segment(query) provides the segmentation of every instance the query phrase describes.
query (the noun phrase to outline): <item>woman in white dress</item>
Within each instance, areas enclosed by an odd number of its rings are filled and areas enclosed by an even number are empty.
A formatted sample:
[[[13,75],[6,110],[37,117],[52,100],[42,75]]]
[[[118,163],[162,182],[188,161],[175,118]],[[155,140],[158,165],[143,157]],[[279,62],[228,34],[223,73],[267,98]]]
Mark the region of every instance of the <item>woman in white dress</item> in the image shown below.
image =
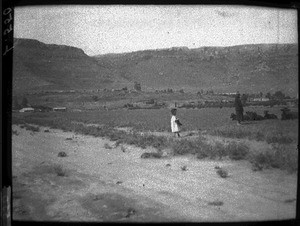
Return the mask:
[[[172,113],[171,122],[171,130],[175,137],[178,136],[176,137],[180,137],[180,127],[182,124],[180,123],[178,118],[176,117],[177,109],[173,108],[175,109],[171,109],[171,115]]]

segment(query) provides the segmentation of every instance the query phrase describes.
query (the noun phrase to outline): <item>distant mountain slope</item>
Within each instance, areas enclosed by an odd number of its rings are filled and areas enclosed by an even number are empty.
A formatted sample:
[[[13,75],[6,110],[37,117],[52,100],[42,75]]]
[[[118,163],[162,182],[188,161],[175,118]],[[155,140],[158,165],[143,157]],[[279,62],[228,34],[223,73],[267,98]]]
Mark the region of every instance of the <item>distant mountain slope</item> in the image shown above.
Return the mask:
[[[178,89],[183,88],[187,90],[198,90],[202,89],[207,90],[212,89],[216,91],[233,92],[237,90],[241,92],[273,92],[280,90],[291,95],[296,95],[298,91],[298,44],[260,44],[258,45],[245,45],[229,47],[205,47],[196,49],[180,48],[176,48],[156,50],[150,50],[121,54],[108,54],[95,56],[101,66],[107,68],[114,69],[118,76],[130,81],[137,81],[141,83],[143,88],[156,89],[173,88]]]
[[[216,92],[233,92],[237,91],[250,93],[257,92],[274,92],[280,90],[295,97],[298,92],[298,44],[282,44],[278,45],[272,44],[246,45],[227,47],[204,47],[196,49],[189,49],[185,47],[155,50],[149,50],[119,54],[108,54],[91,57],[85,54],[81,49],[68,46],[45,44],[36,40],[26,39],[15,39],[13,75],[13,89],[14,93],[43,90],[53,90],[120,88],[126,86],[131,89],[134,81],[140,82],[144,90],[150,90],[171,88],[195,91],[212,89]]]
[[[18,93],[19,92],[35,90],[64,89],[75,89],[102,88],[112,83],[113,82],[107,69],[101,68],[94,59],[88,56],[80,49],[68,46],[52,45],[45,44],[36,40],[26,39],[15,39],[15,43],[13,65],[13,91]]]

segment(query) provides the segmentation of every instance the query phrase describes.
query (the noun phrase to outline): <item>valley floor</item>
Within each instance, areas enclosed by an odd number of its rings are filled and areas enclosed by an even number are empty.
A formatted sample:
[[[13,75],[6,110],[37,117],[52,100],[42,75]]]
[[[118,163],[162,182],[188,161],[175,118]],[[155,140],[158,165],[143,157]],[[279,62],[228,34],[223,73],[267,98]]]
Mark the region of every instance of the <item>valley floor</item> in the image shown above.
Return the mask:
[[[253,172],[248,161],[221,161],[199,160],[192,156],[176,157],[169,157],[158,159],[140,159],[141,154],[148,150],[126,145],[114,147],[114,143],[106,139],[85,136],[53,129],[41,128],[40,132],[34,132],[26,130],[14,125],[13,129],[19,133],[12,136],[13,192],[13,220],[51,221],[109,221],[170,222],[189,221],[194,222],[271,220],[295,218],[296,208],[297,174],[289,174],[285,171],[274,169]],[[229,178],[221,178],[216,172],[215,166],[220,166],[229,172]],[[64,151],[67,157],[58,157],[58,153]],[[188,170],[182,171],[181,166],[186,166]]]

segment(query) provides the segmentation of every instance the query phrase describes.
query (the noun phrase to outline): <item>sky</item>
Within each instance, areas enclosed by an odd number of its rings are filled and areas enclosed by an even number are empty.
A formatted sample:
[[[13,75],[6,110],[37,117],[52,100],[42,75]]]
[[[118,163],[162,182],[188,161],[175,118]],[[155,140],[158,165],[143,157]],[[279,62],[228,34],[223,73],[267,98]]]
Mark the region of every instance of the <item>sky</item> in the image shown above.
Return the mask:
[[[14,37],[35,39],[48,44],[57,44],[73,46],[80,48],[88,55],[129,52],[150,49],[159,49],[185,46],[191,48],[198,48],[204,46],[228,46],[246,44],[271,43],[298,43],[297,20],[297,11],[292,9],[284,9],[261,7],[237,6],[182,6],[178,5],[158,6],[127,6],[123,5],[95,6],[71,5],[73,6],[46,6],[16,7],[14,18]]]

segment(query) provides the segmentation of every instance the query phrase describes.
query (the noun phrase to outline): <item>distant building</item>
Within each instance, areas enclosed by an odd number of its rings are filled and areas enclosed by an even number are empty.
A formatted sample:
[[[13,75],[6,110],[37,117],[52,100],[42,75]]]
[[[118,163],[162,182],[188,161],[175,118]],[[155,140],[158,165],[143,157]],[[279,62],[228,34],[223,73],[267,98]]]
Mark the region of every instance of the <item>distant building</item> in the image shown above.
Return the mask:
[[[53,111],[63,111],[63,112],[67,110],[67,108],[65,107],[57,107],[53,108]]]
[[[28,107],[27,108],[23,108],[20,110],[18,111],[21,112],[34,112],[34,108]]]
[[[249,100],[253,101],[268,101],[271,99],[267,98],[253,98]]]

